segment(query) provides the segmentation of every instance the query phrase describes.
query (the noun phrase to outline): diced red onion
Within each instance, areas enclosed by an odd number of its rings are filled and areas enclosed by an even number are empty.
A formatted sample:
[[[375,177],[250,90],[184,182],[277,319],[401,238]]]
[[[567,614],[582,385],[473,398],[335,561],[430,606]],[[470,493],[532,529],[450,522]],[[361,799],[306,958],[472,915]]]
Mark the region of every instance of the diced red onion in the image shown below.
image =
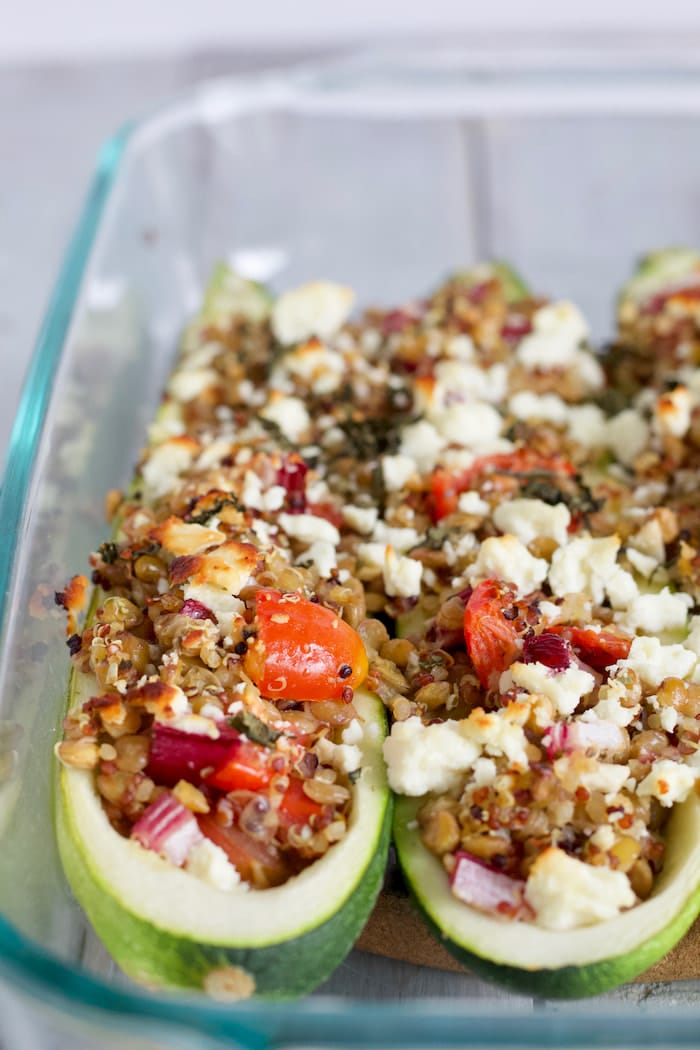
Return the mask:
[[[304,513],[307,508],[305,490],[308,465],[300,458],[296,456],[286,458],[277,472],[276,483],[284,488],[287,495],[286,508],[289,513]]]
[[[598,719],[594,721],[578,721],[571,723],[557,723],[551,726],[544,738],[548,759],[553,760],[557,754],[568,753],[578,750],[586,751],[590,750],[596,753],[607,752],[615,752],[623,749],[627,741],[623,731],[614,721]]]
[[[180,614],[192,619],[209,619],[216,623],[218,622],[213,612],[202,603],[195,599],[187,599],[183,604],[180,610]]]
[[[200,782],[203,769],[218,769],[224,764],[240,738],[236,730],[229,728],[219,728],[220,736],[214,739],[206,735],[182,731],[159,722],[154,722],[151,749],[146,773],[158,785],[172,787],[181,779],[194,783]]]
[[[538,635],[533,635],[525,638],[523,644],[523,659],[525,663],[538,662],[557,672],[565,671],[572,663],[572,651],[570,643],[565,639],[555,633],[545,631]]]
[[[192,812],[187,809],[172,795],[166,792],[147,808],[141,817],[132,828],[131,837],[140,843],[143,847],[159,854],[176,866],[183,866],[193,846],[202,841],[204,837]]]
[[[529,319],[522,317],[514,317],[508,319],[501,330],[501,335],[504,340],[515,341],[521,339],[532,331],[532,325]]]
[[[410,304],[409,306],[389,311],[382,320],[381,325],[382,334],[387,335],[404,332],[402,331],[420,319],[424,312],[424,307],[420,304]]]
[[[456,854],[456,863],[450,878],[452,892],[462,902],[486,912],[513,916],[523,905],[525,884],[524,880],[516,880],[495,869],[467,852],[461,851]]]

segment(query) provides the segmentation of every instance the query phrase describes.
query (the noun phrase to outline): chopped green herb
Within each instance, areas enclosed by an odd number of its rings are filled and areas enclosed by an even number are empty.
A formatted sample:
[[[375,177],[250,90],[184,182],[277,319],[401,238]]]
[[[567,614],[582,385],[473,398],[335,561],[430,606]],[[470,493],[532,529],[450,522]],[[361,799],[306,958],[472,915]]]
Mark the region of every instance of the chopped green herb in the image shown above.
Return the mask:
[[[356,458],[366,461],[374,459],[381,455],[396,453],[400,444],[402,427],[417,421],[420,417],[409,412],[397,412],[391,417],[378,417],[359,420],[349,417],[338,424],[345,434],[347,442]]]
[[[209,506],[197,513],[193,514],[187,514],[184,519],[194,524],[206,525],[210,519],[220,513],[223,508],[227,506],[231,506],[239,512],[244,512],[245,508],[234,494],[229,495],[218,498]]]
[[[101,557],[103,562],[107,564],[113,564],[119,556],[120,551],[119,547],[116,543],[109,541],[100,544],[97,552]]]
[[[257,420],[260,424],[274,440],[278,448],[288,451],[297,451],[296,447],[285,435],[277,423],[262,416],[257,416]]]
[[[246,736],[252,741],[270,748],[282,734],[274,730],[261,720],[248,711],[244,711],[231,717],[227,721],[230,726]]]

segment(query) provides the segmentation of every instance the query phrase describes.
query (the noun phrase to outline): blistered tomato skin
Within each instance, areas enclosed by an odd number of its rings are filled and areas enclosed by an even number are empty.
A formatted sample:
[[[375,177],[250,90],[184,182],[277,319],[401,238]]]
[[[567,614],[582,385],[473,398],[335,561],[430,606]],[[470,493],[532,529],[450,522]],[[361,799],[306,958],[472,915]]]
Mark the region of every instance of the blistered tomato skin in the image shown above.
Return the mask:
[[[263,695],[272,699],[286,699],[302,701],[342,700],[348,697],[346,690],[357,688],[365,679],[368,669],[366,652],[360,635],[331,610],[294,594],[265,589],[258,592],[256,598],[256,636],[243,660],[244,669]]]
[[[482,688],[496,688],[500,675],[518,656],[521,650],[516,621],[518,614],[514,593],[507,585],[496,579],[490,578],[479,583],[474,589],[465,606],[464,621],[464,631],[466,646]]]

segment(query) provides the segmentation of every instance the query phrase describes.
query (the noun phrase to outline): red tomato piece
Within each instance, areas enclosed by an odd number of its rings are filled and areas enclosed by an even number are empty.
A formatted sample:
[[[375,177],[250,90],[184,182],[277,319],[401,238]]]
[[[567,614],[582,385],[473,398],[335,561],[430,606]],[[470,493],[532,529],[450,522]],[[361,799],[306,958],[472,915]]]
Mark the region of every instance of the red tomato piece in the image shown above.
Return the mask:
[[[464,616],[464,632],[467,650],[482,687],[486,689],[496,687],[501,673],[520,655],[521,649],[519,636],[516,624],[517,614],[515,610],[516,596],[512,589],[497,579],[489,578],[476,586],[466,604]],[[511,610],[516,614],[509,620]]]
[[[275,752],[251,741],[241,739],[232,746],[226,761],[211,774],[205,778],[207,784],[225,792],[241,790],[260,791],[268,786],[274,774],[270,761]]]
[[[278,810],[280,826],[287,828],[293,825],[300,825],[309,824],[313,817],[319,818],[324,811],[324,806],[310,798],[303,790],[303,781],[297,778],[292,777]]]
[[[457,511],[459,495],[466,490],[463,473],[455,474],[442,467],[437,467],[433,473],[431,485],[432,494],[433,517],[436,522]]]
[[[235,826],[226,827],[218,823],[213,814],[204,814],[197,817],[201,832],[226,853],[228,859],[238,871],[242,879],[256,886],[273,886],[283,884],[291,873],[282,853],[276,846],[258,841]]]
[[[590,627],[559,625],[555,625],[548,629],[552,633],[562,636],[570,642],[577,656],[596,671],[604,671],[618,661],[628,657],[632,640],[631,638],[608,631],[598,631]]]
[[[244,670],[265,696],[273,699],[310,700],[341,700],[345,689],[358,687],[366,677],[368,669],[367,655],[361,637],[333,611],[299,596],[266,589],[257,592],[256,620],[257,636],[243,659]]]
[[[343,516],[339,508],[329,501],[320,501],[318,502],[309,502],[307,505],[307,512],[316,516],[321,517],[333,524],[336,528],[340,528],[344,522]]]
[[[440,466],[434,471],[431,484],[434,521],[438,521],[457,510],[459,494],[479,487],[482,478],[500,474],[513,475],[541,472],[566,476],[576,475],[576,468],[564,457],[557,455],[544,455],[528,448],[522,448],[511,452],[494,454],[477,458],[466,470],[454,474]]]

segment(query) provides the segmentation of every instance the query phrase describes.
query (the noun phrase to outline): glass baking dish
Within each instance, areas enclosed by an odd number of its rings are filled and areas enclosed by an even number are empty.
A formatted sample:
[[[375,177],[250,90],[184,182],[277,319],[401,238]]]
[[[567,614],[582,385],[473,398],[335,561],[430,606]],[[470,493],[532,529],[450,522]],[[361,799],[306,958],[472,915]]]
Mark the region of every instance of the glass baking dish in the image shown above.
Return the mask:
[[[448,974],[355,952],[320,992],[301,1003],[221,1005],[197,997],[150,994],[120,976],[88,928],[63,879],[53,839],[51,750],[61,719],[67,673],[63,621],[53,606],[53,592],[85,565],[86,553],[106,537],[102,509],[105,492],[128,482],[186,317],[195,309],[214,262],[223,257],[244,274],[279,288],[321,275],[355,285],[361,304],[394,302],[430,287],[450,269],[494,256],[511,260],[537,290],[578,300],[602,339],[610,331],[613,295],[641,251],[672,242],[700,244],[700,78],[692,54],[567,52],[539,54],[434,49],[354,58],[295,71],[211,82],[123,131],[106,144],[38,343],[15,425],[0,500],[0,578],[2,642],[0,681],[0,973],[13,991],[3,1012],[5,1024],[46,1025],[76,1046],[167,1046],[606,1046],[696,1046],[700,983],[639,984],[587,1004],[559,1004],[506,995],[466,975]]]

